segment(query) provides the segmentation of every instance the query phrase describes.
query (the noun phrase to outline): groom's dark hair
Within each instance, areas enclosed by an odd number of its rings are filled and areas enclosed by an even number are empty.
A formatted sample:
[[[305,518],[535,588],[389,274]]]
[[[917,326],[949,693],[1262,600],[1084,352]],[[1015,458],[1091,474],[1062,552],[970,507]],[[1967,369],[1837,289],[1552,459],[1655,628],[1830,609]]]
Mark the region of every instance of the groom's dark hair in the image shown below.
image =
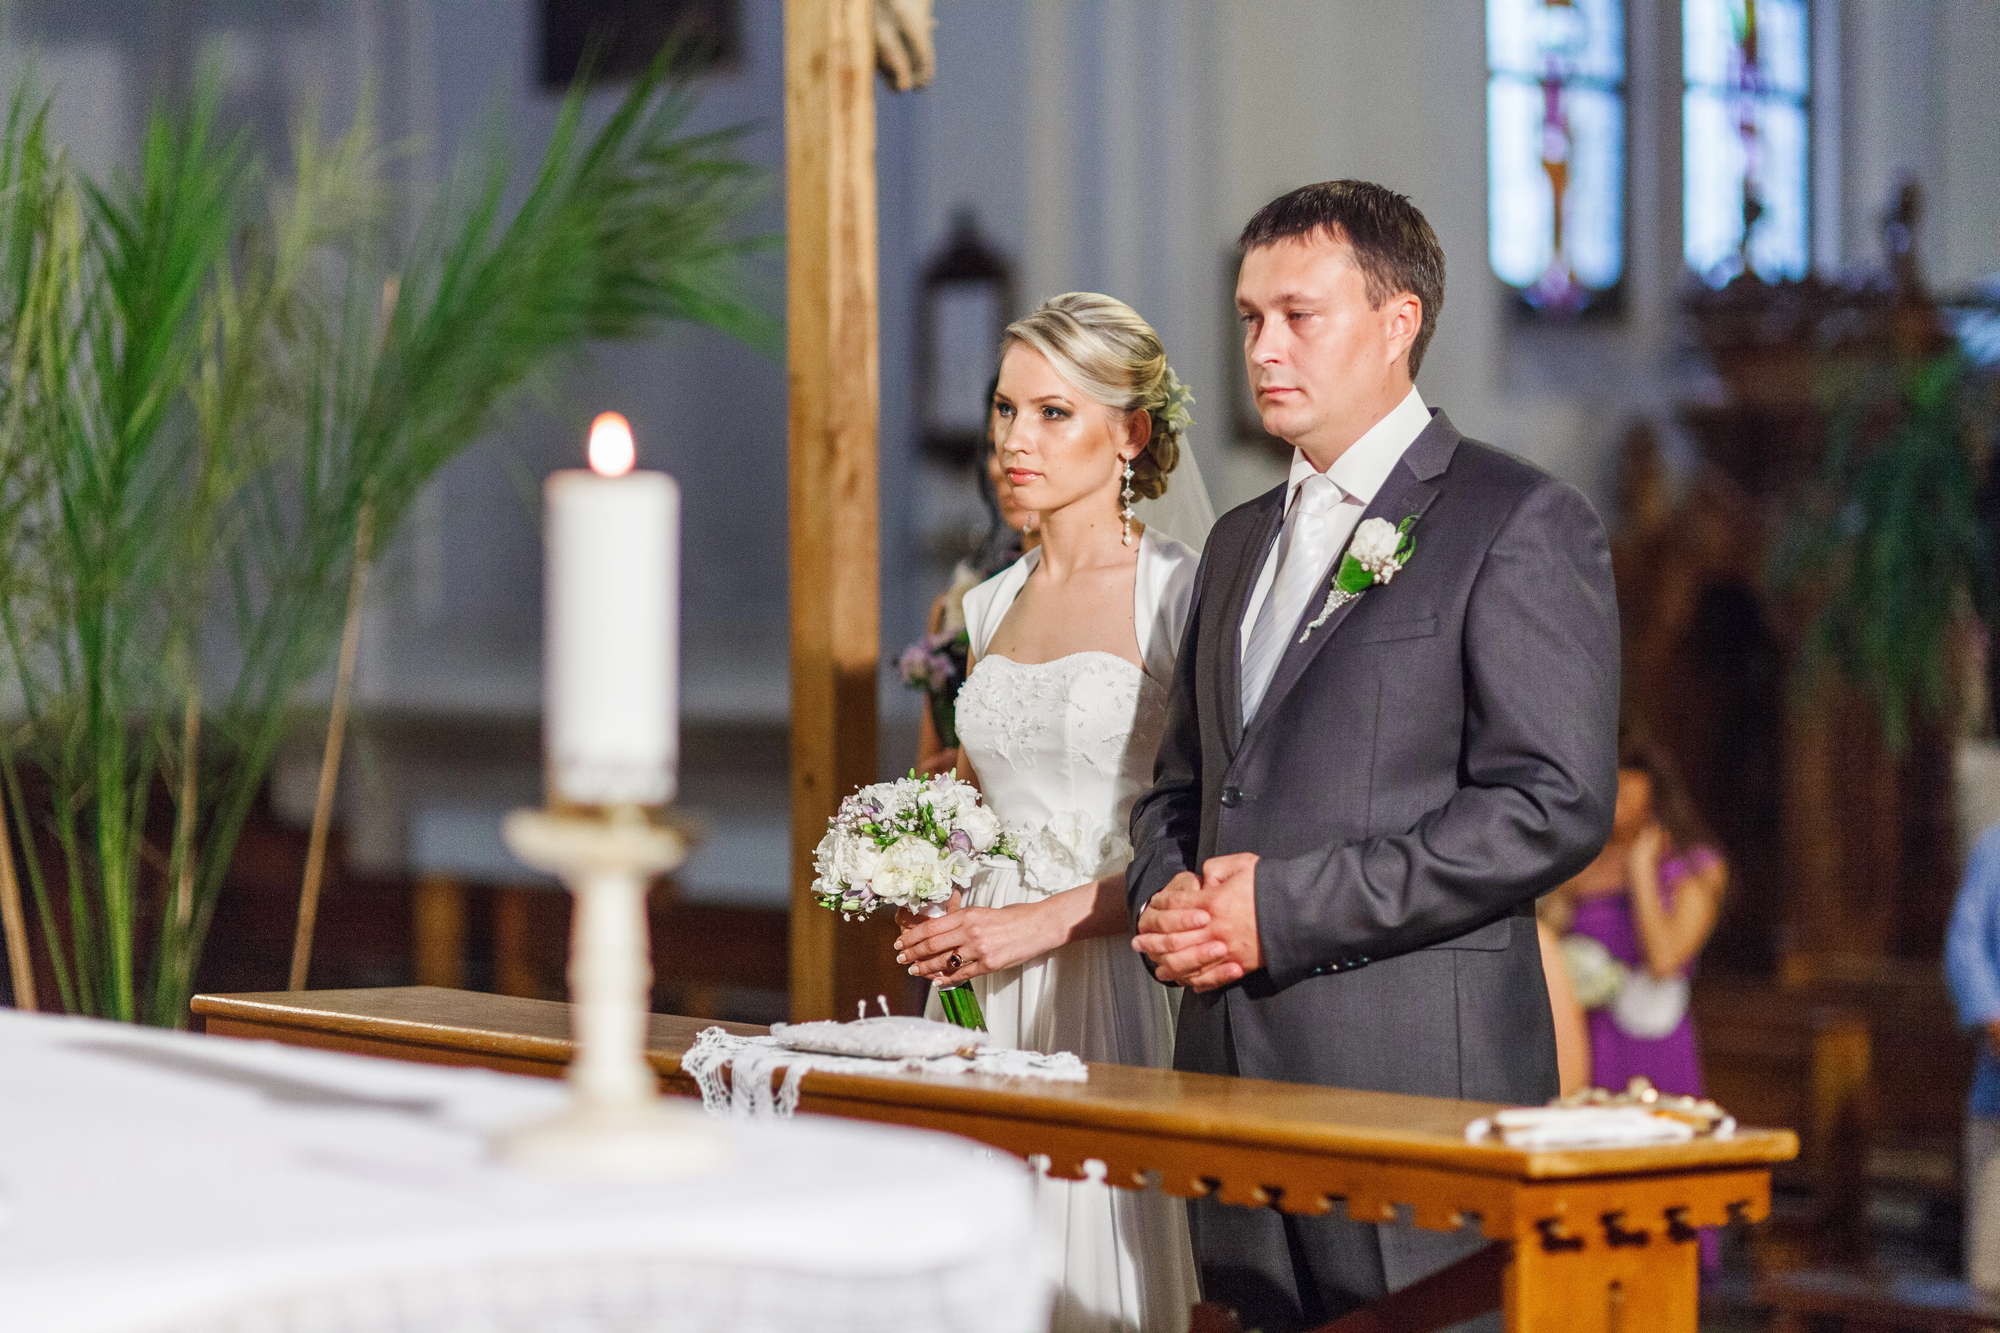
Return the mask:
[[[1408,369],[1413,380],[1435,330],[1444,295],[1446,259],[1430,223],[1408,198],[1376,183],[1339,179],[1300,187],[1262,207],[1247,223],[1237,242],[1241,255],[1264,245],[1323,232],[1332,240],[1349,244],[1364,279],[1367,298],[1375,308],[1404,291],[1415,295],[1421,303],[1420,327],[1408,351]]]

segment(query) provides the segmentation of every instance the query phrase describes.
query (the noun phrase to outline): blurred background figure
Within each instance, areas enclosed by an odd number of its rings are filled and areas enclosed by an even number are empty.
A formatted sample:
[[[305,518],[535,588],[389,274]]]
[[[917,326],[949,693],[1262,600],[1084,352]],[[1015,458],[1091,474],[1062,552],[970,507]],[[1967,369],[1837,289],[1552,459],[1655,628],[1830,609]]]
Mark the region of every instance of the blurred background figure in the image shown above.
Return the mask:
[[[1985,831],[1970,855],[1953,913],[1945,947],[1945,973],[1960,1019],[1978,1038],[1977,1066],[1967,1112],[1963,1159],[1965,1262],[1967,1280],[1985,1290],[2000,1289],[2000,824]]]
[[[957,694],[966,677],[968,644],[962,603],[966,593],[1040,543],[1036,514],[1015,502],[1014,489],[999,464],[994,438],[996,378],[986,386],[987,424],[983,464],[977,471],[980,496],[991,521],[979,548],[956,564],[950,586],[934,600],[927,619],[925,637],[905,650],[898,665],[906,685],[925,694],[927,704],[920,717],[917,772],[930,775],[951,770],[958,761],[958,741],[953,719]]]
[[[1586,1012],[1578,1002],[1563,957],[1560,937],[1553,927],[1538,915],[1537,929],[1555,1029],[1560,1095],[1567,1096],[1591,1085],[1591,1050]]]
[[[1668,756],[1630,720],[1621,727],[1617,804],[1612,838],[1591,866],[1543,900],[1543,921],[1558,933],[1574,999],[1586,1010],[1591,1083],[1616,1091],[1640,1075],[1666,1093],[1701,1095],[1702,1085],[1689,1009],[1689,974],[1716,924],[1728,876],[1726,865],[1693,809]]]

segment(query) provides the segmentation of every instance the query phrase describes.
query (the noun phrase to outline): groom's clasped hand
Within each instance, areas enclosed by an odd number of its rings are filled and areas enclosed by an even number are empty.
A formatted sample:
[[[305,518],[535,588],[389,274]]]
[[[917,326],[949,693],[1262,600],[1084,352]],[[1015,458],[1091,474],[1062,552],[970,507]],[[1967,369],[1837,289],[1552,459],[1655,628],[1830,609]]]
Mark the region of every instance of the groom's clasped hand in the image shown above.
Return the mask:
[[[1211,857],[1203,864],[1201,877],[1183,870],[1141,912],[1132,947],[1150,960],[1157,980],[1203,992],[1232,983],[1263,966],[1256,914],[1255,871],[1259,858],[1255,853],[1235,853]]]

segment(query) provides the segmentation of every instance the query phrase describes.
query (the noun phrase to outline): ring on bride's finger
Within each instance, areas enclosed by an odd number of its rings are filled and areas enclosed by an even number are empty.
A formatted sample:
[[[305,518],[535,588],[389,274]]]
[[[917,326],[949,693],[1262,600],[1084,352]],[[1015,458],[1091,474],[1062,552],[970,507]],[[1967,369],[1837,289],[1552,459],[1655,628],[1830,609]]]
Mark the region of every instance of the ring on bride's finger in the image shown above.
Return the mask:
[[[953,974],[962,967],[964,961],[959,953],[953,952],[948,958],[945,969],[947,974]]]

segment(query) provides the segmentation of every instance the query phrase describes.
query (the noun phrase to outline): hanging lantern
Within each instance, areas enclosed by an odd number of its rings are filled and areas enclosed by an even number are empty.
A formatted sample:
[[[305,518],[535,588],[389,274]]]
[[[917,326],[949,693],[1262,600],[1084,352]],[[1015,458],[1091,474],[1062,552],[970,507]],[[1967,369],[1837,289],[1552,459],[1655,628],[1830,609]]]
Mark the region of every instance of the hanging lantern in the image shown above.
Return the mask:
[[[960,209],[954,216],[952,229],[942,249],[925,268],[919,292],[917,318],[916,412],[924,451],[938,462],[967,467],[978,459],[985,442],[989,406],[983,395],[998,366],[998,344],[1014,308],[1011,266],[980,235],[971,209]]]

